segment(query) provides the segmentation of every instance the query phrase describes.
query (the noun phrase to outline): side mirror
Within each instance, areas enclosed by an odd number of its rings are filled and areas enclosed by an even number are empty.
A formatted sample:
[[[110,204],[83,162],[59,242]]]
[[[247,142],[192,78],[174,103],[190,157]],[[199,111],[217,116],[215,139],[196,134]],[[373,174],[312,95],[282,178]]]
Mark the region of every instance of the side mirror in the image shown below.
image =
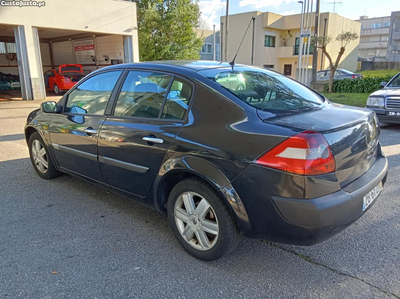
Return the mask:
[[[387,82],[381,82],[380,87],[383,88],[387,85]]]
[[[45,113],[59,113],[60,111],[59,107],[55,101],[46,101],[48,102],[43,102],[41,105],[41,111]]]

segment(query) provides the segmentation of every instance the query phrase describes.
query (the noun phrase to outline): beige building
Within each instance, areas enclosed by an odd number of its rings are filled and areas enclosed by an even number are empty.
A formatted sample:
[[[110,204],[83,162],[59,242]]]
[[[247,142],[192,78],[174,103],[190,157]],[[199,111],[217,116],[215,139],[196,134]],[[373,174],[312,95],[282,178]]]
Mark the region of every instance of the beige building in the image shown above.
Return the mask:
[[[231,15],[229,20],[228,37],[228,57],[221,57],[226,61],[230,61],[235,54],[251,19],[255,17],[254,65],[273,69],[296,79],[296,70],[298,67],[298,58],[300,39],[300,26],[301,14],[284,16],[269,12],[264,12],[255,11],[241,14]],[[351,31],[360,34],[361,24],[355,21],[330,13],[322,13],[320,16],[319,34],[333,37],[333,41],[328,45],[327,49],[335,58],[341,46],[335,39],[337,35],[345,31]],[[353,41],[347,46],[339,67],[352,71],[356,71],[359,39]],[[236,63],[251,64],[252,48],[252,27],[251,25],[245,38],[241,49],[237,57]],[[322,54],[321,50],[319,50],[318,57],[318,70],[329,68],[329,62]],[[221,53],[223,54],[225,45],[224,41],[225,23],[225,17],[221,17]],[[312,64],[312,54],[308,62],[310,69]],[[314,26],[311,31],[314,32]]]
[[[19,80],[21,96],[25,99],[42,99],[46,97],[46,88],[43,73],[48,70],[56,68],[60,65],[75,63],[82,64],[86,73],[105,66],[118,63],[139,61],[136,8],[136,3],[131,1],[113,0],[79,0],[57,1],[50,0],[40,1],[11,1],[5,0],[0,2],[0,88],[5,92],[11,80]],[[25,4],[20,7],[14,4]],[[9,91],[18,92],[18,89]]]
[[[375,18],[368,18],[367,16],[363,16],[357,21],[361,23],[361,29],[359,51],[358,55],[360,59],[364,60],[375,61],[382,61],[386,60],[387,50],[389,37],[390,21],[391,17],[390,16]]]

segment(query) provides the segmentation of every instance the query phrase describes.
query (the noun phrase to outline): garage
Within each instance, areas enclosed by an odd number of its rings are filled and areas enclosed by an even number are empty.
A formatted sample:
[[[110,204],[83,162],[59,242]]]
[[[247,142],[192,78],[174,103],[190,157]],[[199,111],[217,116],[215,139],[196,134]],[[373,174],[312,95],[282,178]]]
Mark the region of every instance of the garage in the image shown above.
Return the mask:
[[[75,11],[65,10],[67,15],[60,16],[60,4],[47,3],[41,7],[15,7],[9,6],[2,8],[11,12],[4,15],[0,21],[0,97],[11,98],[21,98],[25,100],[40,100],[52,95],[61,94],[69,89],[83,76],[100,68],[114,64],[133,62],[139,61],[137,35],[136,4],[130,1],[90,0],[85,2],[73,0],[67,6],[76,4],[80,9]],[[93,7],[99,8],[93,11]]]

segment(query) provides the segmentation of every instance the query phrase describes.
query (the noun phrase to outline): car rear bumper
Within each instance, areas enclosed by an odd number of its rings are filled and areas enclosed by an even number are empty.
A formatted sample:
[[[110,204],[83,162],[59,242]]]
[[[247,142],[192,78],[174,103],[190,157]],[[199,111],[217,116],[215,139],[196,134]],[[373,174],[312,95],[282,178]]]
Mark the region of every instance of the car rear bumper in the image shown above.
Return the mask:
[[[72,88],[77,82],[64,82],[59,84],[59,89],[62,90],[66,91]]]
[[[386,181],[388,169],[388,163],[386,158],[380,153],[377,159],[373,166],[363,175],[340,190],[325,196],[309,199],[295,198],[273,195],[263,199],[265,206],[257,205],[257,212],[248,208],[251,204],[246,198],[242,198],[243,202],[248,214],[252,229],[244,233],[247,237],[263,239],[276,242],[298,245],[312,245],[324,241],[346,228],[364,214],[373,204],[373,203],[363,212],[363,197],[382,181],[383,186]],[[263,194],[262,187],[258,187],[258,194]]]

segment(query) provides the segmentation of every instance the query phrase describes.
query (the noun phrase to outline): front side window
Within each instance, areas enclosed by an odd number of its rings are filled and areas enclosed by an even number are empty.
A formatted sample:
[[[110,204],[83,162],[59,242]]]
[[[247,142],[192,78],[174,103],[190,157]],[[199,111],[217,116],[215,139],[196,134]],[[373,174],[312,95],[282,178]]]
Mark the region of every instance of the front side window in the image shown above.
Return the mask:
[[[137,71],[129,71],[121,90],[116,105],[114,113],[115,116],[152,118],[158,118],[169,86],[173,76],[166,74],[157,72],[145,71]]]
[[[238,98],[250,105],[258,109],[269,111],[280,111],[295,110],[315,108],[323,105],[323,99],[311,90],[292,80],[282,75],[262,69],[241,67],[235,67],[234,73],[237,80],[228,85],[225,82],[218,80],[221,73],[232,73],[231,69],[223,69],[203,70],[198,73],[217,83],[229,91]]]
[[[167,96],[164,108],[163,109],[162,118],[167,119],[177,119],[182,120],[184,117],[189,107],[189,102],[192,95],[192,85],[179,78],[176,78],[173,82]]]
[[[265,35],[265,44],[264,42],[265,47],[275,47],[275,42],[276,38],[275,36]]]
[[[68,96],[65,112],[70,113],[103,115],[114,87],[122,71],[118,70],[99,74],[92,77],[85,81],[72,91]]]

